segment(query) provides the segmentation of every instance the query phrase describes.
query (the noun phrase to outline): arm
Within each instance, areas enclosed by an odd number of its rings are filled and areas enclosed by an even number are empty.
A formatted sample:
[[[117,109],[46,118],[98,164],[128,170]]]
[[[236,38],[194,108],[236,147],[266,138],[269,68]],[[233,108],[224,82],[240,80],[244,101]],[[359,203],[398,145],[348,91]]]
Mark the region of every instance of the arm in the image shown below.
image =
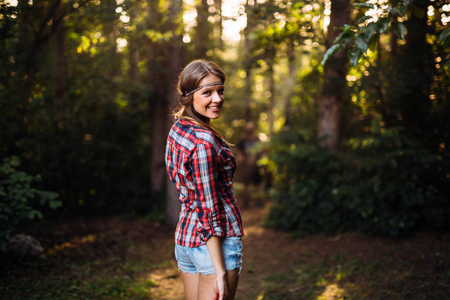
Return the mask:
[[[207,144],[198,144],[192,155],[192,174],[195,184],[195,195],[197,206],[197,210],[199,225],[197,229],[201,236],[206,242],[214,268],[216,272],[216,276],[213,287],[213,299],[223,300],[228,294],[228,289],[226,279],[226,273],[222,250],[220,237],[224,235],[220,218],[219,197],[217,194],[218,166],[217,155],[213,147]]]
[[[218,178],[218,167],[217,156],[214,148],[210,145],[198,144],[192,154],[192,175],[195,186],[195,198],[198,221],[197,231],[205,242],[213,236],[223,237],[224,233],[222,227],[222,223],[219,206],[220,201],[217,192],[218,188],[217,184]]]
[[[216,278],[214,282],[213,299],[218,299],[220,300],[225,299],[228,295],[228,290],[226,278],[226,271],[221,246],[221,242],[219,237],[213,236],[207,241],[207,245],[214,268],[216,272]]]

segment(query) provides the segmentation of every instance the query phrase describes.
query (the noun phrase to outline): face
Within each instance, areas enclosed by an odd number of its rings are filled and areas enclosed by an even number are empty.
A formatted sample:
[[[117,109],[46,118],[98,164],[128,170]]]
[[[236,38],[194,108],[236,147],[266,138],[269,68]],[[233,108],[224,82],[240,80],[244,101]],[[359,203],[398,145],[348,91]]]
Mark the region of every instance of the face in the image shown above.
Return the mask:
[[[224,85],[213,85],[201,89],[197,91],[193,94],[193,106],[196,112],[205,117],[209,119],[217,119],[220,115],[220,111],[223,103],[225,99],[224,96]],[[199,87],[207,84],[220,82],[222,81],[217,75],[209,74],[199,82]]]

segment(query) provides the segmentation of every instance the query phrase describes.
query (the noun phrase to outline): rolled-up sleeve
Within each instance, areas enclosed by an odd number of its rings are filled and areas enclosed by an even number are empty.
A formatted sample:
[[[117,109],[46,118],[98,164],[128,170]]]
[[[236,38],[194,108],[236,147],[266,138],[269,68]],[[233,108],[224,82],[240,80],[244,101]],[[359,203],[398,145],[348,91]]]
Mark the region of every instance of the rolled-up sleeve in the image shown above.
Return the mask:
[[[204,241],[206,241],[212,236],[224,236],[224,233],[221,224],[219,205],[217,190],[218,166],[217,155],[212,145],[206,144],[198,144],[192,152],[192,174],[195,187],[195,199],[197,206],[197,213],[198,219],[197,230]]]

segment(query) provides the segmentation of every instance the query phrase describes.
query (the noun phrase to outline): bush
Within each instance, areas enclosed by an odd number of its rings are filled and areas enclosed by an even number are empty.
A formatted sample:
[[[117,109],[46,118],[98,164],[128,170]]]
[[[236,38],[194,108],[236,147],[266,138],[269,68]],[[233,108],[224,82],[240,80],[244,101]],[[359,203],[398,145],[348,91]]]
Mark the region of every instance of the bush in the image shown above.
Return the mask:
[[[33,186],[41,180],[40,176],[32,176],[16,169],[20,164],[18,157],[14,156],[13,157],[4,159],[0,167],[0,196],[1,200],[0,205],[0,244],[5,242],[18,224],[25,220],[31,220],[43,217],[42,211],[37,210],[37,206],[55,208],[61,206],[61,202],[57,200],[59,195],[57,193],[39,190]]]
[[[365,138],[348,140],[348,152],[332,153],[324,151],[300,136],[292,136],[292,133],[282,133],[276,138],[270,154],[273,168],[276,174],[276,182],[271,195],[273,201],[267,221],[268,226],[288,230],[294,230],[300,233],[316,233],[320,232],[331,234],[347,231],[358,231],[363,233],[395,237],[409,234],[418,229],[430,229],[437,230],[449,228],[450,206],[447,198],[449,194],[449,162],[438,155],[431,152],[416,141],[406,138],[397,128],[387,129],[381,128],[374,125],[370,135]]]

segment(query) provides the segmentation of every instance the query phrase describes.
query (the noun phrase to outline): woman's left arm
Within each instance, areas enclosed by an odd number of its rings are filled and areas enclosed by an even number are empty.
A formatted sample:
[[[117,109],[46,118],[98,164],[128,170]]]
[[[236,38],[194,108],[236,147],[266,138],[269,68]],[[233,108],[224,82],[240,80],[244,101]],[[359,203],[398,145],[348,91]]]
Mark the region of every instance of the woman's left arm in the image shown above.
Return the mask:
[[[213,236],[206,242],[210,255],[216,274],[216,278],[214,284],[213,299],[218,299],[220,300],[225,299],[228,295],[228,288],[226,278],[226,272],[224,260],[221,245],[221,241],[219,237]]]

